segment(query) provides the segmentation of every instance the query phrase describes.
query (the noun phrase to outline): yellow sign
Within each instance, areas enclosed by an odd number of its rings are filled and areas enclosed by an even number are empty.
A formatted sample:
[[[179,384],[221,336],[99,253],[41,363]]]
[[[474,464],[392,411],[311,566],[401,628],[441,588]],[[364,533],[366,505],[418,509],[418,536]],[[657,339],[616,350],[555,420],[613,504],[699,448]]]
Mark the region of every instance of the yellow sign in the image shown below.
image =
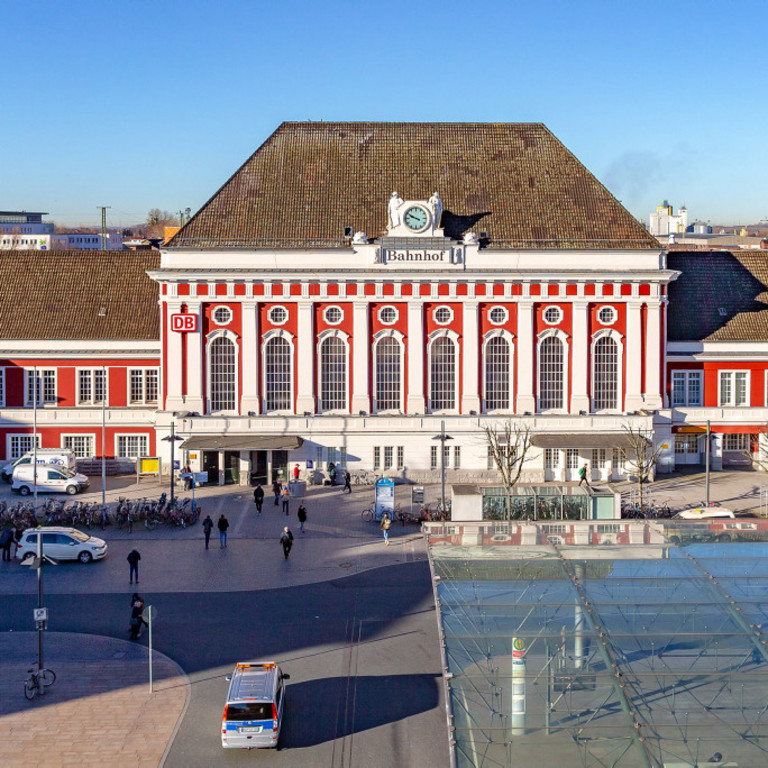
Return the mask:
[[[667,443],[663,443],[661,446],[663,450],[668,450],[669,448],[669,444]]]
[[[138,459],[139,464],[138,471],[141,473],[159,473],[159,458],[155,457],[142,457]]]

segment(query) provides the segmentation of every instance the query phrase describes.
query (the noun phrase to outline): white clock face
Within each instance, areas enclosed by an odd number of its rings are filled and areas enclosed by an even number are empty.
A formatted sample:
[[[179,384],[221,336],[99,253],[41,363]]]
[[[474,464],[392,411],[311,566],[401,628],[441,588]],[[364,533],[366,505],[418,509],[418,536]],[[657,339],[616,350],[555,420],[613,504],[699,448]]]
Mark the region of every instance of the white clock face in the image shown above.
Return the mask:
[[[424,230],[428,226],[429,220],[429,215],[426,209],[419,206],[410,206],[405,212],[403,219],[406,226],[413,231],[416,232]]]

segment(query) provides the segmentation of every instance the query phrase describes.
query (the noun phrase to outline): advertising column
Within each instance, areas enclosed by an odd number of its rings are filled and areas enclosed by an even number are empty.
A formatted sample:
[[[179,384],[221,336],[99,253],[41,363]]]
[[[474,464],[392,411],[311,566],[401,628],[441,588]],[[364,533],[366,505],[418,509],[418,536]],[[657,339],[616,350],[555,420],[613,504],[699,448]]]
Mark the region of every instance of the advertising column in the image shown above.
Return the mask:
[[[390,479],[384,478],[377,481],[375,485],[375,520],[379,522],[386,513],[393,520],[394,518],[394,482]]]

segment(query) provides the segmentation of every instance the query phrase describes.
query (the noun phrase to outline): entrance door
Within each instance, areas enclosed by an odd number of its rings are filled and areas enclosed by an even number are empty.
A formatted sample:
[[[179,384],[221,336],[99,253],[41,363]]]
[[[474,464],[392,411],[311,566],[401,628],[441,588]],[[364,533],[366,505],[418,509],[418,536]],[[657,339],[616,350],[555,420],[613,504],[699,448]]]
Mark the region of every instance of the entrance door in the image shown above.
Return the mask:
[[[675,434],[675,465],[698,465],[702,463],[702,457],[699,448],[699,444],[700,436],[696,434]]]
[[[288,463],[288,452],[284,450],[274,450],[272,453],[272,483],[279,479],[282,482],[287,482],[289,478],[288,477],[287,467]]]
[[[267,485],[267,451],[250,451],[250,458],[251,473],[250,482],[253,487],[258,484]]]
[[[209,473],[207,485],[218,485],[219,479],[219,468],[218,464],[219,460],[219,455],[218,451],[203,451],[202,460],[202,471]]]
[[[225,484],[235,484],[239,483],[239,461],[240,455],[239,451],[225,451],[224,454],[225,476],[224,480]]]

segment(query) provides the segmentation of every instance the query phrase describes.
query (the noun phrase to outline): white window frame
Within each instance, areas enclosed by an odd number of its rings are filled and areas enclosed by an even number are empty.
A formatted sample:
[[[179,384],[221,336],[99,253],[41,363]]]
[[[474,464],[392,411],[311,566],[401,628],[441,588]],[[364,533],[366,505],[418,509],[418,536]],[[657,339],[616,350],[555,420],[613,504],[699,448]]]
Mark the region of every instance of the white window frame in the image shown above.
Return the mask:
[[[486,332],[484,336],[482,348],[482,391],[483,413],[496,412],[510,412],[514,411],[514,395],[515,337],[509,331],[499,328]],[[508,397],[506,406],[499,409],[488,409],[487,404],[487,348],[490,341],[496,338],[502,338],[507,342],[509,350],[509,372],[508,370],[509,382]]]
[[[395,325],[399,319],[399,311],[397,307],[393,305],[387,305],[380,307],[377,314],[379,322],[383,325],[390,326]],[[383,318],[383,314],[387,310],[391,310],[395,313],[394,316],[394,320],[388,321]]]
[[[404,446],[401,445],[396,447],[396,452],[397,456],[396,461],[396,467],[399,471],[404,469]]]
[[[701,407],[703,404],[703,371],[696,369],[672,369],[670,372],[670,382],[671,386],[670,397],[670,406],[674,408],[679,407]],[[684,382],[684,395],[683,402],[675,402],[675,377],[682,377]],[[698,379],[699,383],[699,402],[692,402],[689,396],[690,392],[690,381],[694,378]]]
[[[430,469],[433,470],[440,468],[439,460],[438,445],[430,445]]]
[[[333,413],[342,414],[349,413],[350,409],[350,354],[349,335],[343,331],[337,328],[332,328],[324,331],[318,335],[316,350],[316,367],[317,373],[316,377],[318,413]],[[340,409],[323,409],[322,390],[322,357],[321,352],[323,344],[328,338],[337,338],[342,341],[344,347],[345,359],[345,405]]]
[[[90,458],[94,458],[96,455],[96,433],[61,433],[61,447],[64,451],[71,448],[66,444],[67,438],[83,439],[87,439],[91,441],[93,452],[87,455],[81,455],[73,449],[77,458],[81,459]]]
[[[751,386],[750,370],[722,370],[718,371],[718,407],[737,407],[742,408],[750,406]],[[745,374],[745,388],[744,403],[735,403],[736,387],[736,374]],[[730,379],[730,396],[724,401],[723,392],[723,377],[726,376]]]
[[[597,308],[595,315],[597,322],[604,326],[613,326],[617,321],[618,317],[618,313],[615,307],[608,305],[602,305]],[[607,310],[611,312],[611,320],[603,320],[600,316],[602,312]]]
[[[38,449],[42,448],[41,441],[41,437],[40,433],[35,434],[31,432],[25,433],[10,433],[6,434],[6,457],[7,461],[14,461],[22,456],[28,451],[32,450],[33,446],[33,441],[36,439]],[[29,447],[17,453],[13,451],[12,447],[14,440],[20,440],[22,439],[29,440]]]
[[[738,452],[742,453],[750,451],[752,435],[748,433],[727,433],[723,435],[723,441],[722,450],[725,452]],[[729,443],[736,443],[736,446],[729,445]]]
[[[547,412],[552,413],[567,412],[567,407],[569,387],[569,347],[568,338],[562,330],[552,328],[544,331],[539,334],[537,339],[536,354],[536,380],[537,412]],[[555,337],[559,339],[562,345],[563,352],[562,391],[562,402],[560,407],[556,407],[544,409],[540,408],[541,398],[541,350],[542,342],[549,337]]]
[[[95,400],[96,380],[96,373],[104,372],[104,398],[107,407],[109,407],[110,371],[110,367],[77,367],[75,370],[75,387],[76,405],[79,407],[85,407],[102,406],[102,400]],[[81,399],[81,373],[89,373],[91,394],[88,400]]]
[[[459,337],[457,333],[449,329],[444,328],[432,332],[429,336],[427,347],[427,383],[428,409],[429,413],[458,413],[459,403],[459,376],[462,363],[460,353]],[[432,351],[434,344],[440,339],[448,339],[453,344],[455,364],[454,367],[454,402],[453,406],[445,409],[433,409],[432,404]]]
[[[205,346],[206,358],[205,366],[206,372],[206,413],[211,414],[234,415],[238,414],[238,405],[240,401],[239,382],[240,358],[240,353],[237,336],[232,331],[224,329],[217,329],[210,333],[206,338],[206,348]],[[220,338],[225,338],[231,342],[234,346],[234,409],[225,409],[212,411],[211,366],[212,361],[211,356],[211,349],[213,342]]]
[[[592,337],[590,353],[591,367],[591,377],[590,381],[591,391],[590,403],[592,412],[597,412],[595,401],[596,375],[596,349],[599,339],[610,338],[616,343],[617,357],[616,394],[614,406],[610,408],[599,409],[603,413],[618,412],[622,410],[623,396],[623,352],[623,337],[619,332],[612,329],[603,329],[596,332]]]
[[[38,399],[37,408],[50,407],[56,407],[58,404],[58,370],[54,367],[38,367],[37,369],[29,368],[24,369],[24,406],[28,408],[33,408],[33,394],[30,390],[34,381],[35,369],[39,380]],[[53,398],[46,401],[45,386],[45,381],[46,375],[52,374],[53,382]]]
[[[295,336],[283,328],[271,330],[265,333],[262,338],[261,370],[262,376],[262,413],[267,414],[292,414],[295,410]],[[289,401],[290,407],[286,410],[267,410],[267,344],[275,338],[282,338],[288,343],[290,351],[290,397]]]
[[[488,322],[495,326],[501,326],[507,323],[509,319],[509,309],[502,305],[494,305],[488,308],[487,313]],[[503,318],[498,321],[492,320],[492,313],[498,310],[503,311]]]
[[[448,326],[453,322],[455,315],[453,308],[447,305],[441,304],[433,309],[432,314],[432,318],[434,322],[438,325],[443,326]],[[443,321],[438,320],[438,313],[442,310],[447,310],[449,314],[449,318],[447,320]]]
[[[381,463],[381,446],[373,446],[373,470],[377,470],[380,469]]]
[[[119,442],[121,438],[146,438],[146,451],[145,456],[149,456],[150,447],[151,443],[150,438],[150,433],[116,433],[114,436],[114,457],[118,459],[122,458],[127,459],[136,459],[140,457],[135,455],[129,456],[121,456],[119,450]]]
[[[147,366],[149,367],[131,367],[127,369],[127,401],[129,407],[143,406],[152,405],[157,406],[160,398],[160,371],[159,367]],[[142,382],[141,386],[142,392],[142,396],[141,400],[132,400],[132,377],[135,372],[141,372],[142,376]],[[157,378],[157,383],[156,387],[157,395],[156,399],[152,400],[147,400],[147,372],[154,372]]]
[[[220,327],[228,326],[234,318],[234,312],[229,306],[225,305],[216,305],[211,311],[211,319],[214,324]],[[220,310],[225,310],[229,313],[227,321],[220,321],[216,319],[216,313]]]
[[[334,327],[340,325],[344,320],[345,315],[344,310],[341,306],[333,304],[328,306],[323,309],[323,318],[326,323]],[[328,316],[331,310],[338,310],[340,314],[339,319],[335,321],[330,320]]]
[[[564,312],[562,308],[557,305],[552,304],[543,307],[541,316],[542,320],[546,325],[553,326],[559,325],[563,320],[564,316]],[[549,310],[556,310],[558,314],[556,320],[551,321],[546,318],[546,316]]]
[[[290,313],[286,306],[280,305],[273,305],[268,309],[267,314],[267,318],[270,323],[275,326],[281,326],[285,325],[288,321],[290,317]],[[273,319],[273,312],[278,309],[282,309],[285,313],[285,318],[279,322]]]
[[[372,371],[373,375],[372,390],[373,413],[404,413],[405,379],[404,381],[405,369],[405,348],[404,337],[402,333],[393,329],[388,329],[377,332],[373,337],[372,358]],[[400,350],[400,364],[399,368],[400,394],[399,403],[396,408],[379,409],[378,402],[376,395],[378,391],[378,376],[377,357],[379,344],[386,339],[393,339],[398,343]]]

